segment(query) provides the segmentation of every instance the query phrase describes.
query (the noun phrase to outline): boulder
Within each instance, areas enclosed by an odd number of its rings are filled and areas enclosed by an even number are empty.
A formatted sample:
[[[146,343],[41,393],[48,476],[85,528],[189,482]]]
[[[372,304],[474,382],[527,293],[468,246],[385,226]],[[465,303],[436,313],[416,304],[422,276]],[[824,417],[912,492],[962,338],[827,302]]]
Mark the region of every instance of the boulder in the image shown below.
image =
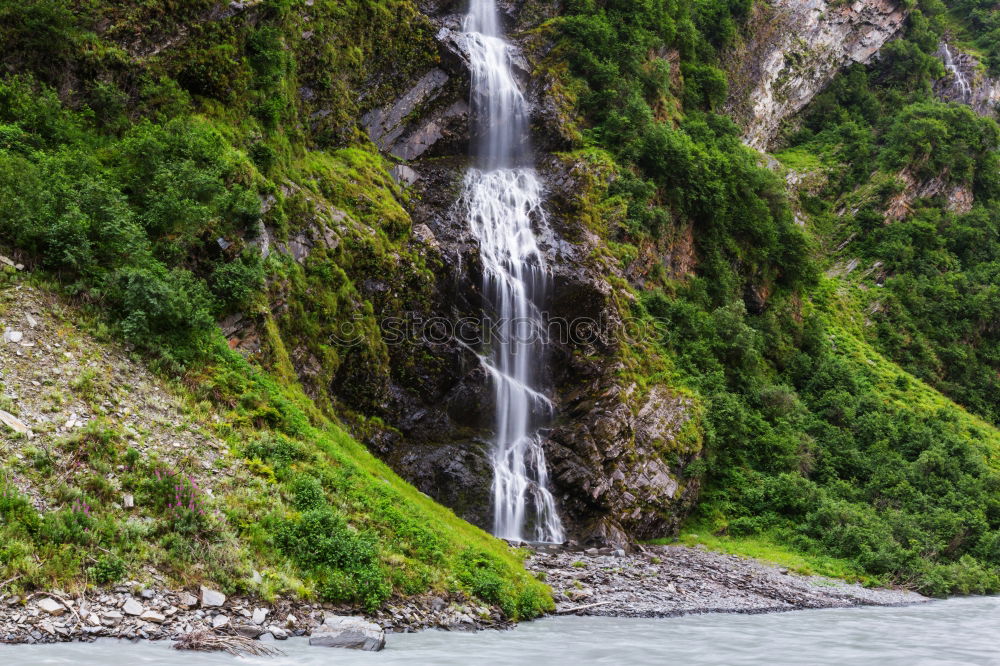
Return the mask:
[[[392,168],[390,174],[395,181],[404,187],[408,187],[414,184],[419,179],[419,175],[415,170],[408,166],[400,164]]]
[[[226,600],[226,596],[220,592],[211,589],[201,585],[200,590],[200,602],[202,607],[218,607],[223,605]]]
[[[123,614],[117,611],[108,611],[101,614],[101,620],[103,625],[108,626],[117,626],[123,619]]]
[[[323,624],[315,630],[309,640],[309,644],[313,646],[334,647],[365,650],[366,651],[378,651],[383,649],[385,645],[385,637],[384,630],[378,625],[359,617],[343,616],[327,616]]]
[[[162,624],[166,619],[165,615],[153,610],[147,610],[140,615],[140,619],[149,622],[157,624]]]
[[[121,608],[125,614],[133,616],[141,616],[145,611],[144,606],[135,599],[130,597],[124,603]]]
[[[63,603],[51,598],[47,597],[40,600],[37,605],[38,605],[39,609],[48,614],[54,616],[60,616],[65,613],[67,609]]]

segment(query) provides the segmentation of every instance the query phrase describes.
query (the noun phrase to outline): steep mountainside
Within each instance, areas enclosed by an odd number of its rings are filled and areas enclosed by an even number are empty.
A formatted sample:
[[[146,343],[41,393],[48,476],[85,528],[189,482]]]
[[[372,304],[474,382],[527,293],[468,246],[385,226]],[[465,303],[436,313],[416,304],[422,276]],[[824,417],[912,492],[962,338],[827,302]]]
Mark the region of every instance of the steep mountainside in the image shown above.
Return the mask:
[[[205,0],[183,3],[0,1],[0,242],[17,285],[44,284],[112,344],[130,345],[134,365],[89,370],[73,362],[72,376],[50,380],[27,362],[31,335],[20,316],[43,308],[12,295],[5,325],[30,335],[3,346],[4,410],[34,431],[32,437],[5,430],[0,533],[0,580],[18,586],[103,584],[151,564],[182,582],[215,580],[231,588],[290,593],[377,608],[391,594],[452,591],[498,605],[509,618],[535,615],[550,605],[544,587],[520,569],[516,553],[466,523],[489,527],[492,517],[494,383],[482,359],[484,292],[480,245],[459,202],[477,126],[462,17],[468,4],[450,0]],[[557,332],[550,338],[542,380],[555,418],[541,431],[551,486],[570,538],[587,546],[627,546],[689,530],[738,549],[749,542],[836,562],[840,573],[939,594],[1000,589],[1000,181],[997,176],[992,4],[975,0],[541,0],[500,1],[511,69],[531,109],[532,163],[543,182],[545,225],[537,224],[538,242],[553,283],[545,314]],[[220,487],[211,501],[218,513],[172,516],[167,499],[144,495],[159,464],[187,468],[198,489],[205,473]],[[115,381],[135,386],[133,400],[155,404],[144,387],[163,385],[169,416],[144,415],[158,425],[132,434]],[[163,418],[191,423],[174,447]],[[254,582],[254,567],[290,573]],[[56,469],[60,486],[44,490],[39,482]]]

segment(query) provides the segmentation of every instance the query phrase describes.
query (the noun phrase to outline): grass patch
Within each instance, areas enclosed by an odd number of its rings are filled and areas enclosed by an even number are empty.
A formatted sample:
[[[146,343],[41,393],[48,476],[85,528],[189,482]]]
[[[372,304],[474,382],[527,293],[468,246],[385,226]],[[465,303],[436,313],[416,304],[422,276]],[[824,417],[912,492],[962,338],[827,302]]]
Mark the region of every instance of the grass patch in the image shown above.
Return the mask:
[[[742,537],[712,534],[710,527],[704,524],[694,524],[686,527],[676,539],[659,539],[648,542],[655,545],[669,545],[679,543],[690,547],[703,546],[711,551],[751,558],[769,564],[779,566],[803,575],[820,575],[868,585],[878,584],[878,580],[867,574],[850,560],[806,552],[781,544],[768,533]]]

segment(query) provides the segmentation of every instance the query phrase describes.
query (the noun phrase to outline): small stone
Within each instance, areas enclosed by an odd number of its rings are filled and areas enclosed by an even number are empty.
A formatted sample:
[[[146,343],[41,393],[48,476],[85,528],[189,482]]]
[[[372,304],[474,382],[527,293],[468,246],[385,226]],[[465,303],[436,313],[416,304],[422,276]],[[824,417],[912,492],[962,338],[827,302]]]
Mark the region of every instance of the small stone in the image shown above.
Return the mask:
[[[157,624],[161,624],[167,619],[164,615],[158,612],[151,610],[147,610],[140,615],[140,619],[145,621],[150,622]]]
[[[6,411],[0,410],[0,422],[1,422],[16,432],[23,434],[28,434],[29,430],[28,426],[22,421]]]
[[[29,314],[26,315],[26,320],[30,328],[36,328],[38,324],[37,320],[36,320]]]
[[[254,570],[252,574],[252,583],[256,585],[260,585],[263,581],[262,575],[258,571]]]
[[[267,628],[268,633],[272,634],[276,640],[286,640],[288,637],[288,632],[284,629],[275,625],[272,625]]]
[[[144,606],[139,602],[130,596],[122,606],[121,609],[125,614],[133,616],[141,616],[145,610]]]
[[[217,614],[212,620],[212,625],[214,629],[219,629],[228,625],[229,623],[229,617],[222,614]]]
[[[188,609],[195,607],[198,603],[198,598],[187,592],[183,592],[178,595],[178,604],[181,608]]]
[[[234,631],[238,634],[251,639],[258,638],[264,631],[264,629],[258,625],[241,623],[233,626]]]
[[[134,496],[131,494],[123,494],[122,504],[124,508],[134,508]]]
[[[155,591],[149,588],[144,588],[140,593],[140,595],[143,599],[148,600],[152,599],[155,595]]]
[[[23,333],[20,331],[13,330],[9,328],[5,330],[3,338],[5,342],[12,343],[19,343],[23,338]]]
[[[201,600],[201,605],[204,607],[218,607],[223,605],[226,600],[226,596],[220,592],[211,589],[204,586],[200,586]]]
[[[100,618],[94,613],[89,613],[86,619],[87,623],[93,626],[100,626],[101,622]]]
[[[273,634],[267,632],[258,636],[258,640],[262,642],[273,642],[276,640]]]
[[[268,609],[262,608],[255,608],[252,615],[252,621],[254,624],[261,625],[265,622],[269,613]]]
[[[108,611],[101,614],[102,623],[106,626],[114,626],[120,623],[124,618],[123,614],[117,611]]]
[[[3,255],[0,255],[0,263],[2,263],[8,266],[12,267],[16,267],[14,261],[9,258]]]
[[[47,597],[45,597],[38,602],[38,607],[47,614],[54,616],[62,616],[67,610],[64,604],[54,599]]]
[[[298,621],[296,617],[292,614],[288,614],[285,622],[285,626],[291,628],[295,627]]]

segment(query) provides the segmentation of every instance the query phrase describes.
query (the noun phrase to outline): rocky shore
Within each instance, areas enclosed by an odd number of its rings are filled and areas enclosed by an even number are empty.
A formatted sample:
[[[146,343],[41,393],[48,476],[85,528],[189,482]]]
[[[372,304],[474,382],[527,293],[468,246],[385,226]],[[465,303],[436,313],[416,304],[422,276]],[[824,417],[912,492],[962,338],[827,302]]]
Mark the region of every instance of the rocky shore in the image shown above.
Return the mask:
[[[627,617],[664,617],[700,613],[761,613],[817,608],[903,605],[928,601],[924,596],[908,591],[869,588],[819,576],[805,576],[749,559],[680,546],[652,546],[635,553],[609,549],[578,551],[545,548],[533,553],[525,564],[552,587],[557,606],[555,613]],[[107,590],[74,597],[59,593],[37,593],[27,597],[15,595],[0,596],[0,643],[44,643],[93,640],[99,637],[131,639],[176,640],[199,629],[264,641],[278,641],[293,637],[318,635],[327,630],[331,617],[356,614],[356,609],[326,604],[281,600],[270,604],[244,597],[230,598],[206,587],[194,592],[157,590],[130,583]],[[409,632],[431,628],[468,631],[511,626],[497,610],[460,597],[449,599],[429,595],[391,602],[368,619],[386,632]]]
[[[543,575],[553,591],[557,604],[556,613],[628,617],[668,617],[687,614],[722,612],[733,613],[759,613],[818,608],[832,608],[869,605],[890,606],[924,602],[927,598],[912,592],[888,589],[872,589],[821,576],[804,576],[750,559],[682,546],[652,546],[633,554],[610,550],[536,552],[527,563],[528,569]]]
[[[132,583],[118,586],[112,590],[71,596],[60,593],[39,593],[24,597],[17,595],[0,595],[0,643],[46,643],[93,640],[100,637],[125,639],[174,640],[198,630],[205,630],[269,642],[324,632],[331,617],[355,614],[357,609],[326,604],[281,600],[269,603],[242,597],[228,598],[220,592],[206,588],[193,592],[158,590]],[[387,632],[409,632],[430,628],[467,631],[511,626],[496,610],[459,598],[448,600],[435,596],[423,596],[389,603],[369,619]]]

